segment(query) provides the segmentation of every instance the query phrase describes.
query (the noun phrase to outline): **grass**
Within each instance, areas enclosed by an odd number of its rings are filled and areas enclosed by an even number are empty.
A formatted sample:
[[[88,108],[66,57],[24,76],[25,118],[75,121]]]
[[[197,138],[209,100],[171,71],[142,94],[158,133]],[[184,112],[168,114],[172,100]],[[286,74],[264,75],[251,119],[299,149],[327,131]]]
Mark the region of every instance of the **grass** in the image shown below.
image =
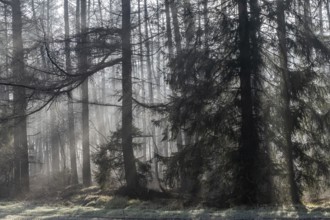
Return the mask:
[[[158,219],[162,218],[211,219],[259,219],[266,218],[270,219],[279,218],[313,218],[317,219],[324,218],[330,218],[330,202],[325,201],[320,204],[306,204],[306,208],[282,207],[262,207],[252,208],[239,207],[221,210],[211,209],[213,208],[196,207],[184,208],[179,200],[171,199],[157,199],[149,201],[144,201],[136,199],[130,199],[126,197],[116,196],[110,193],[104,194],[96,187],[92,187],[85,189],[74,189],[74,193],[70,189],[62,191],[56,198],[41,199],[35,200],[30,198],[28,201],[0,201],[0,219],[19,219],[19,217],[36,217],[39,219],[52,219],[63,216],[68,217],[111,217],[124,218],[122,217],[133,218]]]

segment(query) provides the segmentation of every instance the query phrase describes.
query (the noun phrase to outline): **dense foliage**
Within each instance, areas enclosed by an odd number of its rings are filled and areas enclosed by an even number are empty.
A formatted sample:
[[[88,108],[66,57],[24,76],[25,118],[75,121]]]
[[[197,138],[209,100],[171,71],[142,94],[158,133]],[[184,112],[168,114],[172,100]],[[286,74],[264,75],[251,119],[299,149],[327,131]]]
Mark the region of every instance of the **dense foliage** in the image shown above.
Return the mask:
[[[97,152],[93,156],[93,161],[97,166],[97,170],[95,174],[96,181],[103,189],[112,188],[124,185],[124,179],[125,174],[124,165],[123,151],[121,147],[121,134],[122,130],[118,129],[117,131],[113,132],[109,138],[109,142],[106,143],[99,146]],[[151,181],[150,164],[147,162],[142,162],[137,159],[136,161],[138,170],[138,175],[141,186],[146,186],[149,180]],[[133,136],[135,139],[141,136],[141,132],[136,128],[135,128]],[[136,151],[139,148],[141,148],[141,143],[134,142],[133,146]]]

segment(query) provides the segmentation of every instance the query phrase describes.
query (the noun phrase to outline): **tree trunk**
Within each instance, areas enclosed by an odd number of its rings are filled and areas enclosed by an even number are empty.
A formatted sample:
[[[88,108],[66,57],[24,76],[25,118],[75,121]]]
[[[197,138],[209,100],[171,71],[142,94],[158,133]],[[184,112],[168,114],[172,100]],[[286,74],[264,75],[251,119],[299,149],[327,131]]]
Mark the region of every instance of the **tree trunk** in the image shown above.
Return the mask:
[[[82,139],[83,157],[83,183],[86,187],[91,185],[91,173],[90,156],[89,125],[89,107],[88,102],[89,104],[88,85],[88,78],[86,78],[82,84],[82,129],[83,141]],[[87,41],[88,41],[86,33],[87,31],[87,5],[86,0],[81,0],[81,35],[80,37],[81,41],[80,51],[80,56],[79,71],[81,75],[84,72],[88,69],[88,48]]]
[[[170,63],[173,58],[174,54],[173,49],[173,42],[171,22],[170,7],[170,0],[165,0],[165,14],[166,32],[167,40],[168,52],[168,56]],[[164,140],[164,156],[167,157],[170,155],[169,150],[170,152],[169,145],[169,140],[167,139],[168,140]],[[166,75],[170,73],[167,73],[164,77],[163,84],[163,88],[164,98],[165,102],[167,98],[166,83]],[[163,129],[165,136],[169,136],[169,133],[167,128],[167,124],[165,121],[164,124]],[[166,66],[167,65],[163,64],[164,71],[165,73]],[[164,61],[165,63],[165,58]]]
[[[238,28],[239,36],[239,60],[240,70],[239,74],[240,82],[240,89],[241,101],[240,105],[241,113],[241,137],[237,160],[238,166],[234,191],[238,204],[257,204],[258,180],[258,167],[257,167],[259,143],[258,142],[258,136],[255,119],[253,113],[253,98],[251,80],[252,75],[251,70],[255,68],[251,64],[251,50],[250,52],[251,45],[249,37],[250,33],[250,26],[249,22],[247,0],[238,0],[239,20],[239,24]]]
[[[165,7],[166,25],[167,43],[169,54],[169,59],[171,60],[173,57],[173,45],[172,34],[171,21],[170,17],[171,18],[170,14],[169,3],[170,0],[165,0]]]
[[[323,28],[323,1],[320,1],[319,4],[319,24],[320,34],[322,37],[324,33]]]
[[[153,83],[152,70],[152,66],[150,49],[149,34],[148,21],[149,21],[147,4],[147,0],[144,0],[144,17],[145,31],[145,35],[146,41],[145,39],[146,55],[147,64],[148,82],[149,102],[150,104],[154,103]],[[155,133],[156,135],[155,126],[151,123],[150,123],[151,129],[151,133],[152,137],[150,141],[149,151],[151,159],[152,158],[154,158],[155,172],[156,178],[158,181],[158,164],[155,158],[154,157],[155,154],[158,154],[158,150],[156,145],[155,142]],[[150,120],[151,122],[151,114],[150,116]],[[153,153],[154,155],[151,154]]]
[[[330,31],[330,10],[329,6],[330,8],[329,0],[327,0],[326,3],[326,8],[328,20],[328,28]]]
[[[153,89],[152,74],[152,65],[150,57],[150,50],[149,33],[148,22],[149,18],[148,17],[147,0],[144,0],[144,17],[145,31],[145,35],[146,41],[145,39],[146,55],[147,64],[148,82],[149,101],[151,103],[155,102],[154,101]]]
[[[141,12],[141,0],[138,0],[138,12],[139,32],[139,41],[140,61],[140,72],[142,88],[142,99],[144,103],[146,98],[145,85],[144,73],[143,62],[143,49],[142,34],[141,23],[142,25]],[[143,134],[146,135],[147,131],[146,116],[146,112],[145,108],[143,108],[142,113],[142,124]],[[143,137],[143,153],[144,161],[147,161],[147,141],[146,137]]]
[[[68,133],[69,139],[70,158],[71,170],[71,184],[78,184],[77,164],[76,159],[76,144],[75,135],[74,114],[74,108],[72,98],[72,93],[71,91],[69,95],[68,93],[68,123],[69,135]],[[69,34],[70,36],[69,15],[68,4],[68,0],[64,0],[64,10],[65,32],[65,51],[66,67],[66,71],[70,73],[72,68],[71,58],[70,51],[70,39]]]
[[[161,52],[159,51],[157,51],[157,52],[156,71],[154,71],[155,73],[156,85],[157,93],[156,97],[160,102],[161,96],[161,71],[160,73],[161,67],[160,68],[161,64],[160,58]],[[160,25],[157,25],[157,48],[161,48],[160,41],[160,36],[161,32],[160,29]],[[159,4],[159,0],[157,0],[156,3],[157,12],[157,16],[156,17],[159,22],[160,23],[161,23],[160,16],[160,10],[158,10],[160,6]],[[155,133],[158,134],[158,131]],[[159,130],[158,128],[157,130]]]
[[[208,42],[209,26],[209,20],[208,16],[209,12],[208,7],[208,0],[203,0],[204,11],[203,12],[204,28],[204,43],[206,52],[208,55],[209,46]]]
[[[283,100],[283,104],[282,109],[284,118],[283,129],[286,147],[284,151],[284,155],[287,168],[288,178],[289,203],[295,204],[300,203],[298,188],[295,181],[294,166],[293,157],[292,138],[292,134],[293,130],[291,113],[290,106],[290,96],[291,90],[289,74],[288,65],[288,54],[286,42],[285,2],[282,0],[277,0],[277,33],[279,41],[279,53],[281,72],[282,77],[281,82],[281,95]]]
[[[103,26],[103,18],[102,7],[101,0],[98,0],[98,4],[100,17],[100,25]]]
[[[176,0],[170,0],[170,6],[172,17],[173,24],[174,30],[174,36],[175,42],[176,54],[180,54],[182,50],[181,39],[179,22],[178,19],[177,4]],[[183,135],[181,129],[180,129],[178,133],[177,140],[177,146],[178,150],[181,150],[183,146]]]
[[[265,121],[262,115],[261,110],[261,103],[262,103],[260,91],[264,90],[261,78],[262,71],[260,69],[260,63],[262,59],[260,52],[262,47],[261,43],[262,41],[259,36],[258,32],[260,31],[261,25],[260,14],[261,10],[259,4],[259,0],[249,0],[250,14],[250,20],[249,25],[251,44],[251,63],[254,65],[251,65],[252,70],[251,72],[252,98],[253,112],[255,124],[254,128],[256,133],[256,137],[257,137],[259,141],[259,132],[261,136],[262,135],[261,131],[260,126],[266,126]],[[255,171],[258,185],[258,193],[257,198],[258,202],[265,204],[270,204],[273,200],[271,191],[275,189],[271,185],[271,176],[270,157],[267,151],[258,149],[258,155],[256,163],[257,170]]]
[[[9,24],[8,19],[9,13],[8,6],[6,5],[4,5],[4,13],[5,19],[4,17],[5,33],[5,53],[6,55],[9,54],[9,37],[8,26]],[[9,88],[10,87],[2,85],[3,90],[2,91],[4,100],[9,100]],[[9,64],[10,66],[9,60],[9,56],[6,56],[5,61],[5,77],[9,77]]]
[[[192,49],[194,45],[194,37],[196,34],[196,27],[194,14],[192,5],[191,4],[190,0],[185,0],[183,1],[184,5],[184,15],[183,19],[185,27],[185,35],[186,45],[186,49]]]
[[[303,4],[303,16],[304,28],[305,34],[309,35],[310,33],[308,32],[312,31],[312,24],[311,11],[310,0],[305,0]],[[311,61],[311,49],[309,45],[307,44],[306,44],[304,49],[306,54],[307,62],[310,63]]]
[[[131,9],[130,0],[122,0],[122,60],[122,90],[123,94],[122,101],[122,144],[124,160],[125,177],[128,190],[134,193],[138,187],[138,179],[133,148],[132,141],[132,129],[133,125],[132,108],[132,66],[131,59],[132,55],[131,46],[131,25],[130,21],[131,15]]]
[[[181,39],[179,23],[178,19],[177,4],[176,0],[172,0],[170,1],[170,5],[173,21],[174,32],[176,47],[176,54],[181,53],[182,48],[181,43]]]
[[[59,153],[60,155],[59,148],[58,127],[58,123],[56,115],[57,110],[56,109],[56,105],[53,105],[51,109],[51,122],[52,120],[51,127],[51,152],[52,164],[51,162],[52,168],[52,173],[53,177],[56,177],[57,176],[59,171],[60,171],[60,162]]]
[[[14,87],[13,92],[14,114],[18,117],[15,121],[14,134],[14,140],[15,162],[14,172],[15,188],[17,194],[24,193],[29,191],[29,168],[28,153],[27,130],[27,122],[26,109],[27,105],[26,96],[26,92],[24,88],[20,87]],[[25,82],[25,73],[24,54],[22,34],[22,19],[21,4],[20,0],[12,0],[11,4],[12,8],[12,23],[13,45],[13,53],[12,66],[13,76],[15,77],[16,81],[20,83]]]
[[[81,1],[80,0],[76,0],[76,15],[75,20],[76,18],[75,27],[77,36],[80,32],[81,24],[80,20],[81,14],[80,16],[81,12],[81,8],[80,3]],[[78,43],[80,38],[78,36],[77,40],[78,42],[76,43]],[[79,55],[78,53],[77,56]],[[79,57],[78,58],[79,60]]]

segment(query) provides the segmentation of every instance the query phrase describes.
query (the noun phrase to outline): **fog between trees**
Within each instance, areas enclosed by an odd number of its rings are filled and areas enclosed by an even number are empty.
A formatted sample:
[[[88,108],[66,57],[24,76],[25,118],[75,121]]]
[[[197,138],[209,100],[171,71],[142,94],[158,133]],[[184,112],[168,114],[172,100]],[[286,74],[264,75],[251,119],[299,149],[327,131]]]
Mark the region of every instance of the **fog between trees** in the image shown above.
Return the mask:
[[[0,197],[15,197],[43,189],[55,190],[80,183],[87,187],[96,183],[103,189],[114,189],[128,196],[148,198],[151,192],[157,191],[183,199],[187,204],[200,203],[220,207],[237,205],[278,204],[301,204],[304,199],[317,199],[329,189],[330,77],[329,68],[330,6],[327,0],[181,0],[121,0],[65,0],[61,1],[39,0],[0,0],[0,58]]]

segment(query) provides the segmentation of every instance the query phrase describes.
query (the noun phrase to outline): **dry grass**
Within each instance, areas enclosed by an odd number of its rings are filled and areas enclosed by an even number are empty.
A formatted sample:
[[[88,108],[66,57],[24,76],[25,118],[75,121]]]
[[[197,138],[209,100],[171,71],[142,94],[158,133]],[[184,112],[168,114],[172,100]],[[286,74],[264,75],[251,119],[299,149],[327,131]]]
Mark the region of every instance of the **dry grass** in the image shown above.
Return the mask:
[[[82,188],[80,185],[73,187],[69,187],[59,192],[56,192],[57,197],[38,199],[30,199],[34,196],[29,195],[29,201],[4,201],[0,202],[0,219],[14,219],[20,216],[36,216],[40,219],[46,219],[55,218],[60,216],[75,217],[135,217],[156,219],[159,218],[178,218],[201,219],[233,219],[292,218],[312,218],[316,219],[325,218],[330,218],[330,200],[324,200],[311,203],[306,203],[304,207],[262,207],[254,208],[238,207],[229,209],[219,210],[207,208],[200,206],[196,207],[184,208],[181,201],[173,199],[156,199],[149,201],[144,201],[136,199],[130,199],[126,197],[116,196],[111,192],[104,193],[97,187]]]

